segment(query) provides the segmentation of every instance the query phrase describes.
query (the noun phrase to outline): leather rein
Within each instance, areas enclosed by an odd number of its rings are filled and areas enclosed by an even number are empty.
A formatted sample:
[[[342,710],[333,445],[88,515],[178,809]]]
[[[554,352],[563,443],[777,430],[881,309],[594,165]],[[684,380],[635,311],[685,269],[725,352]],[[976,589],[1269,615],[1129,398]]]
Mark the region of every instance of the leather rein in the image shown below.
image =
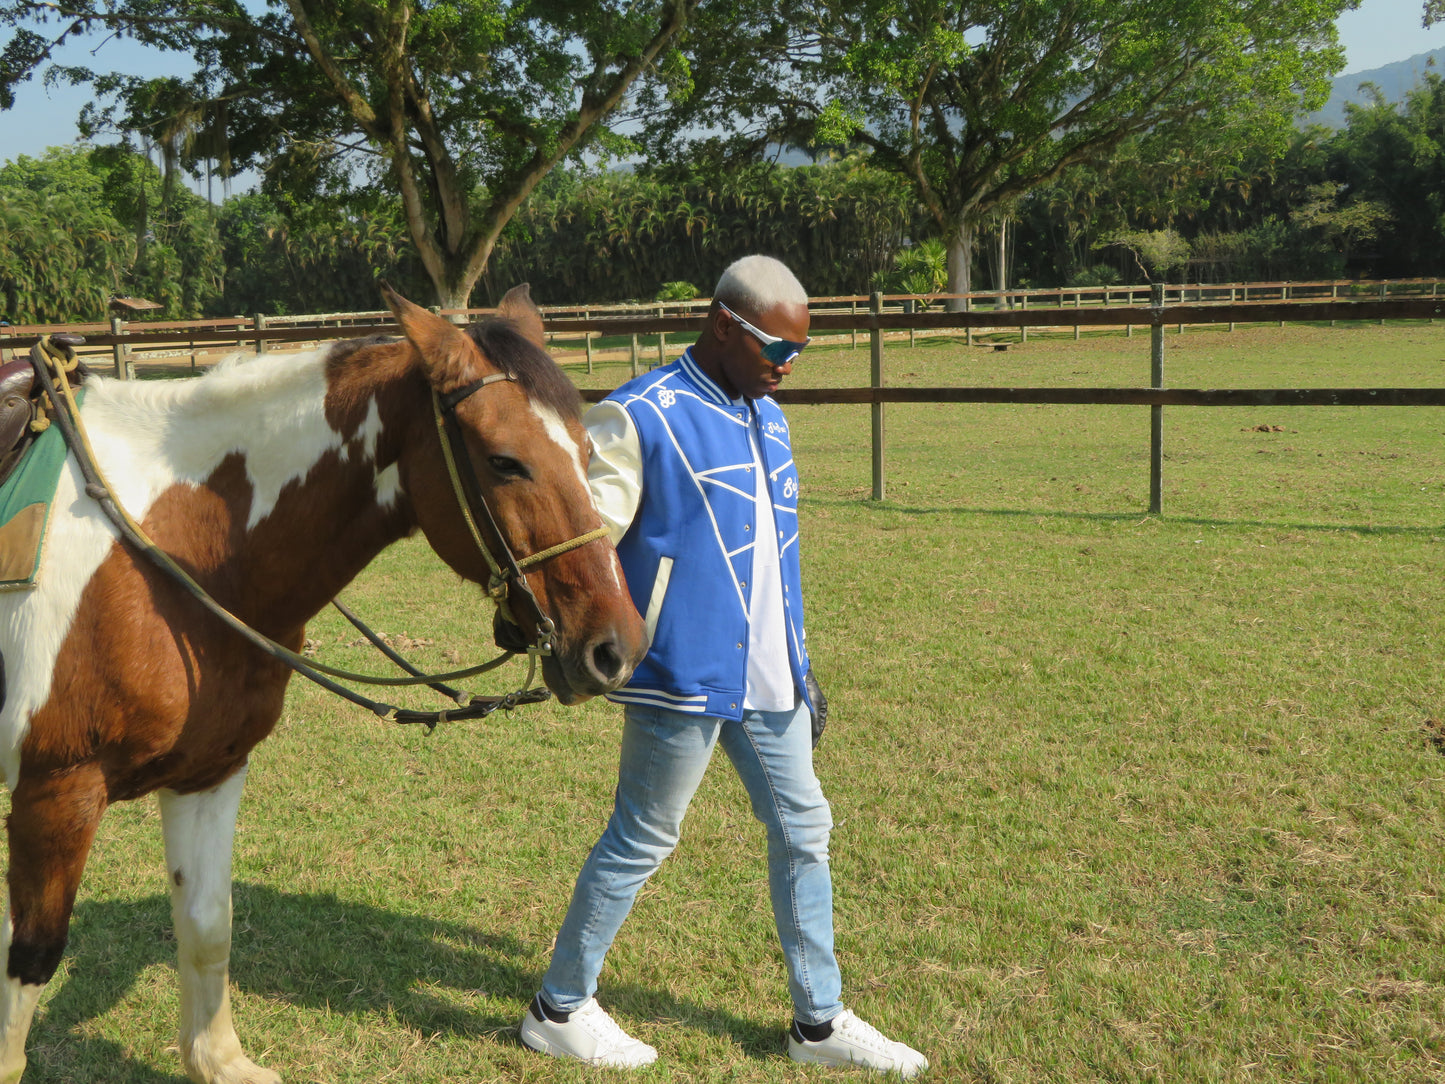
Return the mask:
[[[487,663],[436,675],[424,674],[386,644],[337,599],[332,604],[389,659],[410,676],[387,678],[350,672],[307,659],[246,624],[210,596],[171,556],[158,547],[118,502],[96,463],[67,374],[79,364],[71,347],[85,341],[77,336],[44,336],[29,354],[42,390],[52,403],[52,418],[59,427],[84,478],[86,494],[96,501],[123,538],[241,638],[316,684],[390,722],[423,724],[430,732],[438,723],[483,718],[494,711],[547,700],[551,694],[547,687],[532,688],[538,658],[552,654],[557,629],[543,612],[525,577],[525,569],[606,536],[603,526],[519,560],[512,552],[485,499],[467,453],[456,409],[466,398],[495,382],[514,379],[507,373],[490,374],[443,397],[432,391],[434,414],[453,490],[474,541],[492,573],[485,589],[507,621],[516,622],[511,603],[519,601],[537,631],[535,641],[525,648],[530,665],[523,687],[501,696],[478,696],[454,688],[447,683],[495,669],[521,652],[507,650]],[[371,699],[338,683],[332,678],[379,686],[426,686],[457,702],[458,708],[433,711],[407,709]],[[496,555],[481,534],[477,523],[484,524],[495,541]]]

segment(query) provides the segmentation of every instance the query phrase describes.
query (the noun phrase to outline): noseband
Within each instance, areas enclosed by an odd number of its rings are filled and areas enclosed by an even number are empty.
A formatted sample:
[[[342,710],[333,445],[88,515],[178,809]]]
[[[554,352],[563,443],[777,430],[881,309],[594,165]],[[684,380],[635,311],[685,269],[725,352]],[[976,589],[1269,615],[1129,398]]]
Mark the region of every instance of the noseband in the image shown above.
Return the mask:
[[[543,612],[526,578],[525,571],[547,560],[605,537],[609,532],[605,525],[520,559],[515,557],[486,500],[475,473],[456,411],[458,406],[473,394],[495,383],[516,380],[509,372],[498,372],[484,377],[442,396],[432,389],[433,408],[447,470],[461,512],[476,546],[486,560],[491,574],[486,589],[502,616],[509,622],[520,625],[512,609],[513,589],[536,629],[536,641],[527,650],[532,657],[551,655],[554,644],[555,625]],[[498,556],[494,554],[478,527],[479,522],[485,524],[496,544]]]

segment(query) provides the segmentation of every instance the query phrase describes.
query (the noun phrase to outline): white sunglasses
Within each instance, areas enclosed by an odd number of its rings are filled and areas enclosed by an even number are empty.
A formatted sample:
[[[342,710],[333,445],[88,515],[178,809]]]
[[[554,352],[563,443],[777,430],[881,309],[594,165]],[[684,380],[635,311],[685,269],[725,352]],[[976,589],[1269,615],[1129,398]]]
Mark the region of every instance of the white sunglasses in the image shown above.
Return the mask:
[[[792,361],[811,341],[810,337],[801,342],[788,340],[764,332],[735,313],[725,304],[719,301],[718,306],[762,344],[761,355],[772,365],[780,367]]]

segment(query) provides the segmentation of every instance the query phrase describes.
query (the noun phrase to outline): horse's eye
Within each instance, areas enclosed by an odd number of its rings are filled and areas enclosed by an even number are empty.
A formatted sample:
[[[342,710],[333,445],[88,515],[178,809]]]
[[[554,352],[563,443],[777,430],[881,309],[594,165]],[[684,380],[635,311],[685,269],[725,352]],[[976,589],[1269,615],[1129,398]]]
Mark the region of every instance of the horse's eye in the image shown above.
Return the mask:
[[[493,455],[488,458],[489,465],[496,474],[503,478],[529,478],[528,472],[522,463],[510,457],[497,455]]]

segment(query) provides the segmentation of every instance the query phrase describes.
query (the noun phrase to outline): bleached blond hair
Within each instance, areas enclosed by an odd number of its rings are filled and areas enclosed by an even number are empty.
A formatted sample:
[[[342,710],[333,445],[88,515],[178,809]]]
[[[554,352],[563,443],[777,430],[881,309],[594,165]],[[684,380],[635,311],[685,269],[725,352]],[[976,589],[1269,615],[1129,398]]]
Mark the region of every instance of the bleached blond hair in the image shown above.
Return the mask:
[[[753,314],[763,314],[779,304],[808,304],[808,294],[791,270],[778,259],[762,255],[749,255],[736,260],[723,272],[714,291],[714,299],[731,307],[742,308]]]

